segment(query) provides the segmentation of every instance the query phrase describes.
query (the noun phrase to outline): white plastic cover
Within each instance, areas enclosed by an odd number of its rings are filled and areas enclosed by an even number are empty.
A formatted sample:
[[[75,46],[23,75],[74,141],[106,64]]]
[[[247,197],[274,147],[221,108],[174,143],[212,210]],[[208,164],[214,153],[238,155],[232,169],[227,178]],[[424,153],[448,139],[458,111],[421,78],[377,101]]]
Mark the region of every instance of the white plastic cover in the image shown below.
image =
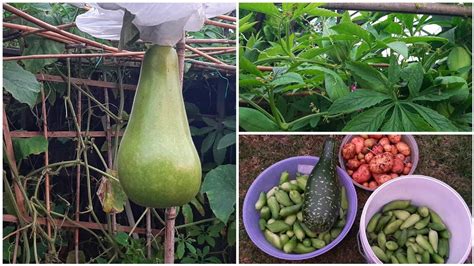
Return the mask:
[[[210,18],[227,13],[235,9],[235,3],[88,3],[92,8],[87,12],[76,17],[76,24],[79,29],[97,38],[112,40],[120,40],[120,34],[123,22],[124,10],[127,10],[136,17],[132,22],[140,32],[140,39],[147,42],[165,46],[173,46],[180,40],[184,31],[199,31],[202,27],[206,18]]]

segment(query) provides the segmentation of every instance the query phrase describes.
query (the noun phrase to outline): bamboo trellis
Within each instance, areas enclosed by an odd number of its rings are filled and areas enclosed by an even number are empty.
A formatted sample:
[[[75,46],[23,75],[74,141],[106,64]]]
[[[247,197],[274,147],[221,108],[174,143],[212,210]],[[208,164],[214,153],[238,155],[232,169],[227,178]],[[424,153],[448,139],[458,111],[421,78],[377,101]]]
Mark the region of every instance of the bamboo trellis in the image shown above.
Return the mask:
[[[39,82],[53,82],[68,83],[77,89],[77,102],[75,108],[79,128],[75,131],[49,131],[47,121],[46,97],[41,90],[41,111],[43,118],[43,131],[10,131],[5,109],[3,109],[3,134],[5,146],[5,155],[9,162],[14,177],[18,175],[12,142],[12,138],[25,138],[42,135],[47,139],[52,138],[75,137],[95,137],[106,138],[107,148],[107,167],[113,170],[112,149],[112,137],[122,136],[123,132],[118,130],[114,131],[111,128],[110,118],[112,114],[106,113],[106,127],[104,131],[87,131],[81,130],[81,101],[83,94],[81,87],[87,86],[104,90],[105,106],[109,106],[109,89],[117,89],[135,91],[136,85],[130,84],[119,84],[103,80],[94,80],[43,74],[39,74],[35,76]],[[140,62],[143,58],[144,52],[133,52],[122,50],[76,35],[65,30],[75,26],[74,22],[58,26],[54,26],[30,15],[4,2],[3,8],[12,14],[36,25],[35,27],[6,22],[3,23],[3,27],[17,31],[16,37],[23,37],[29,35],[35,35],[62,43],[67,47],[76,47],[98,51],[94,53],[74,54],[70,53],[60,54],[50,54],[4,57],[4,61],[11,61],[53,58],[65,58],[70,65],[70,58],[89,58],[93,57],[112,58],[117,58],[121,57],[128,61],[136,61]],[[235,53],[236,40],[218,39],[193,39],[184,37],[176,46],[179,60],[181,84],[183,80],[185,61],[191,63],[193,68],[205,70],[215,70],[225,73],[235,74],[236,67],[216,58],[212,55],[228,54]],[[151,258],[151,240],[166,231],[165,250],[165,262],[174,263],[174,232],[181,226],[174,226],[174,220],[176,216],[176,208],[169,208],[166,212],[166,228],[152,229],[151,209],[146,210],[145,228],[138,227],[138,221],[130,226],[118,225],[114,214],[111,215],[113,232],[123,232],[146,235],[147,250],[146,255]],[[75,186],[76,200],[74,220],[38,218],[35,222],[46,227],[47,236],[51,237],[51,226],[74,230],[74,239],[75,261],[79,263],[79,230],[102,230],[109,225],[95,222],[83,221],[79,219],[81,210],[79,204],[80,198],[81,176],[81,166],[88,170],[90,166],[75,162],[70,165],[76,165],[76,181]],[[20,217],[8,214],[3,215],[3,222],[17,223],[19,227],[24,224],[32,222],[32,217],[27,217],[24,203],[24,199],[15,178],[13,184],[15,200],[19,208]],[[217,20],[206,20],[205,24],[232,30],[236,29],[236,17],[222,15],[216,17]],[[51,190],[50,177],[47,170],[44,177],[45,203],[47,214],[51,212]],[[14,250],[13,263],[15,263],[19,248],[20,230],[17,230],[14,234],[16,238]],[[45,169],[55,164],[49,162],[49,150],[46,150],[44,158]],[[221,46],[193,47],[192,44],[221,44]],[[194,223],[209,222],[209,218]],[[210,62],[195,60],[198,58],[206,59]],[[80,149],[79,140],[76,148]]]

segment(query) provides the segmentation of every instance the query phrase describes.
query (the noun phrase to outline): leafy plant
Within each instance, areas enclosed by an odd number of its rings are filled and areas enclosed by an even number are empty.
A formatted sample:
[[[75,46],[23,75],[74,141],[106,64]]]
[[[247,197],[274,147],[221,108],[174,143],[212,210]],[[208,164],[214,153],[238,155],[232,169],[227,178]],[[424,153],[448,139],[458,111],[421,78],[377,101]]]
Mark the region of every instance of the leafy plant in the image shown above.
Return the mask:
[[[286,3],[282,4],[262,3],[242,3],[240,7],[241,24],[239,61],[240,65],[240,78],[239,83],[241,106],[239,110],[240,127],[248,131],[275,131],[279,130],[300,131],[310,130],[321,131],[471,131],[471,108],[472,74],[470,60],[454,65],[449,62],[459,62],[453,58],[471,57],[471,38],[460,39],[460,30],[473,27],[471,19],[452,18],[442,19],[438,16],[372,12],[351,12],[337,13],[321,8],[319,4]]]

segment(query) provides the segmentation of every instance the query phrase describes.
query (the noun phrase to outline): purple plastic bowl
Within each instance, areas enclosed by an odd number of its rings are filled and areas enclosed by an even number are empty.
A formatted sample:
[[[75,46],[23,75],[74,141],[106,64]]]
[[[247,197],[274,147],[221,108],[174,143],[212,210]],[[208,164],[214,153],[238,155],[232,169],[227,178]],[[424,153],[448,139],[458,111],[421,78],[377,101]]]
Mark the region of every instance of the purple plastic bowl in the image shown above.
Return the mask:
[[[416,140],[415,139],[412,135],[401,135],[401,137],[402,141],[406,143],[410,148],[411,152],[411,156],[410,154],[411,159],[412,167],[408,175],[412,175],[416,169],[419,159],[419,151]],[[343,139],[340,146],[338,156],[340,167],[347,173],[346,167],[345,165],[346,161],[342,156],[342,150],[343,146],[351,141],[356,135],[348,135],[343,138]],[[363,185],[358,183],[351,178],[352,181],[354,185],[362,189],[369,191],[374,191],[375,189],[368,188],[363,186]],[[402,175],[398,177],[402,177],[406,175]],[[376,189],[380,187],[379,185]]]
[[[254,181],[247,192],[244,202],[243,209],[243,220],[245,228],[250,238],[256,246],[266,253],[274,257],[287,260],[301,260],[316,257],[328,251],[337,245],[346,236],[353,224],[357,213],[357,197],[355,189],[350,177],[339,167],[336,168],[342,185],[345,187],[349,204],[347,216],[347,222],[339,236],[328,245],[323,248],[310,253],[302,254],[287,254],[271,245],[265,238],[258,225],[259,215],[254,206],[259,196],[262,191],[268,191],[279,183],[279,179],[282,172],[288,171],[292,180],[296,176],[298,165],[316,165],[319,159],[318,157],[306,156],[296,156],[280,161],[272,165],[263,171]]]

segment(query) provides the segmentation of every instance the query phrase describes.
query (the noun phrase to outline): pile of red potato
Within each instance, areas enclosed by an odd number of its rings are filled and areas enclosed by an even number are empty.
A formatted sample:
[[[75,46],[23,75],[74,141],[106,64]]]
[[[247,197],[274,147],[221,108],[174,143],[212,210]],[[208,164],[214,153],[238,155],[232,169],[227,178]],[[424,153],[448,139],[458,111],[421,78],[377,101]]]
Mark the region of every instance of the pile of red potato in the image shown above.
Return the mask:
[[[342,149],[342,155],[345,160],[345,164],[347,172],[352,178],[356,182],[368,188],[373,189],[388,181],[401,175],[406,175],[410,172],[412,165],[410,156],[411,152],[410,146],[401,140],[401,135],[362,135],[353,137],[350,142],[344,145]]]

